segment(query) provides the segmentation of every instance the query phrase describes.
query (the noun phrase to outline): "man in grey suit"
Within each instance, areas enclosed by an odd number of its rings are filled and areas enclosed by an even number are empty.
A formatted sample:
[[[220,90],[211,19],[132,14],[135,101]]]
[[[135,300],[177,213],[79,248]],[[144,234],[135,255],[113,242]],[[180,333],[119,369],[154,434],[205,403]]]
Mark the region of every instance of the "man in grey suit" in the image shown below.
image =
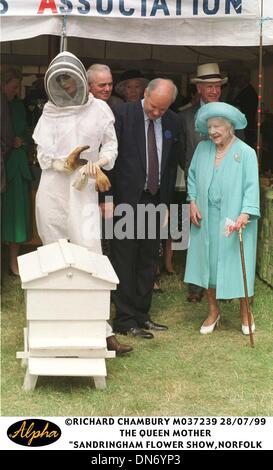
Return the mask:
[[[221,78],[219,67],[216,63],[200,64],[197,69],[197,76],[191,80],[191,83],[196,84],[197,90],[200,97],[198,103],[186,109],[180,113],[178,115],[181,125],[182,157],[182,167],[185,173],[186,186],[189,167],[195,150],[200,141],[207,138],[203,137],[195,131],[195,116],[198,110],[201,106],[210,102],[215,102],[219,101],[221,93],[221,87],[227,82],[227,78]],[[198,286],[189,283],[189,291],[187,299],[190,302],[199,302],[202,298],[204,289]]]

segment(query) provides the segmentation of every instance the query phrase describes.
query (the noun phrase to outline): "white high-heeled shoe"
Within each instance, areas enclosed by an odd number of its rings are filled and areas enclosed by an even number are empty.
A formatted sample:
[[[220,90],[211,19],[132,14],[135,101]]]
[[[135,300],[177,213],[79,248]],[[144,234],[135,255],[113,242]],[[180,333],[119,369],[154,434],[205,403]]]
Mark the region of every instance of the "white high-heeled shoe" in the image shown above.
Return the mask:
[[[242,333],[245,335],[249,335],[250,333],[249,326],[247,325],[243,325],[242,323]],[[252,333],[254,333],[255,329],[255,323],[253,322],[251,326]]]
[[[220,319],[220,314],[219,314],[215,321],[210,325],[206,326],[203,324],[200,329],[200,334],[209,334],[213,332],[215,328],[219,327]]]

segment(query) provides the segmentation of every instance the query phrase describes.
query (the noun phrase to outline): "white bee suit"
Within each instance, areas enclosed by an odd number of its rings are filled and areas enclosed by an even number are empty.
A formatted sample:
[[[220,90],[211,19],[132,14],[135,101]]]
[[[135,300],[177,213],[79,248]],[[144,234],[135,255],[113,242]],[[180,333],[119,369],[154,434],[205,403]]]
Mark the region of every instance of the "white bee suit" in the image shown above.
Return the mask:
[[[80,158],[95,162],[105,157],[108,163],[102,167],[106,170],[112,170],[117,154],[117,141],[114,126],[114,117],[108,105],[104,102],[95,98],[89,93],[88,100],[84,105],[75,106],[59,107],[50,102],[46,103],[43,112],[34,131],[33,137],[37,145],[37,157],[42,170],[41,178],[36,197],[36,219],[38,232],[43,244],[51,243],[61,238],[66,238],[74,243],[88,248],[97,253],[101,253],[100,232],[100,221],[98,201],[98,195],[95,189],[95,180],[90,177],[86,187],[81,191],[74,188],[73,183],[78,175],[78,170],[74,171],[70,176],[62,172],[56,171],[52,168],[52,161],[60,159],[64,159],[78,146],[89,145],[90,149],[82,153]]]

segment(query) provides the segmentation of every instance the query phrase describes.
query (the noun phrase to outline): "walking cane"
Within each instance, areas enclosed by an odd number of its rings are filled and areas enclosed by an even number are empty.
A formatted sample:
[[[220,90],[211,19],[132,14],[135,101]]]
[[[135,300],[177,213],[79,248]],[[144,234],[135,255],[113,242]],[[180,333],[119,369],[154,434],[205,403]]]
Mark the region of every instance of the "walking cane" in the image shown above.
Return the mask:
[[[243,243],[242,228],[240,228],[239,231],[240,251],[242,268],[244,285],[245,299],[247,311],[248,324],[249,330],[250,343],[251,347],[254,347],[254,341],[252,329],[252,319],[249,304],[248,292],[247,285],[246,271],[245,267],[244,248]]]

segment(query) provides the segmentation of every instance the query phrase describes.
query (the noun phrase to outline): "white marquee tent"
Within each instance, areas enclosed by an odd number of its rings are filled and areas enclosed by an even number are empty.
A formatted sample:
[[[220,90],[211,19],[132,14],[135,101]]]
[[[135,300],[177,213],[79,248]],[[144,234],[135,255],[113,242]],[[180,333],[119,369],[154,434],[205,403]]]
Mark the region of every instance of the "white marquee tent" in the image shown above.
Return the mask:
[[[2,37],[3,41],[17,40],[47,34],[59,35],[62,28],[62,17],[67,16],[67,36],[90,38],[110,41],[127,42],[146,44],[222,46],[254,46],[259,44],[259,23],[261,16],[261,7],[263,3],[263,45],[273,45],[273,1],[267,0],[148,0],[1,0],[0,6]]]
[[[69,50],[84,59],[87,65],[95,61],[104,61],[115,69],[139,68],[149,74],[172,72],[177,73],[194,73],[197,64],[216,61],[220,63],[222,71],[229,71],[241,65],[254,69],[257,76],[261,22],[263,35],[263,63],[267,68],[265,75],[266,100],[273,110],[272,76],[273,72],[273,0],[267,0],[91,0],[1,0],[0,5],[1,34],[3,62],[11,63],[11,57],[20,64],[19,57],[28,54],[29,62],[37,65],[44,55],[43,65],[47,65],[47,51],[46,35],[60,36],[65,24]],[[261,5],[263,5],[263,13],[261,19]]]

